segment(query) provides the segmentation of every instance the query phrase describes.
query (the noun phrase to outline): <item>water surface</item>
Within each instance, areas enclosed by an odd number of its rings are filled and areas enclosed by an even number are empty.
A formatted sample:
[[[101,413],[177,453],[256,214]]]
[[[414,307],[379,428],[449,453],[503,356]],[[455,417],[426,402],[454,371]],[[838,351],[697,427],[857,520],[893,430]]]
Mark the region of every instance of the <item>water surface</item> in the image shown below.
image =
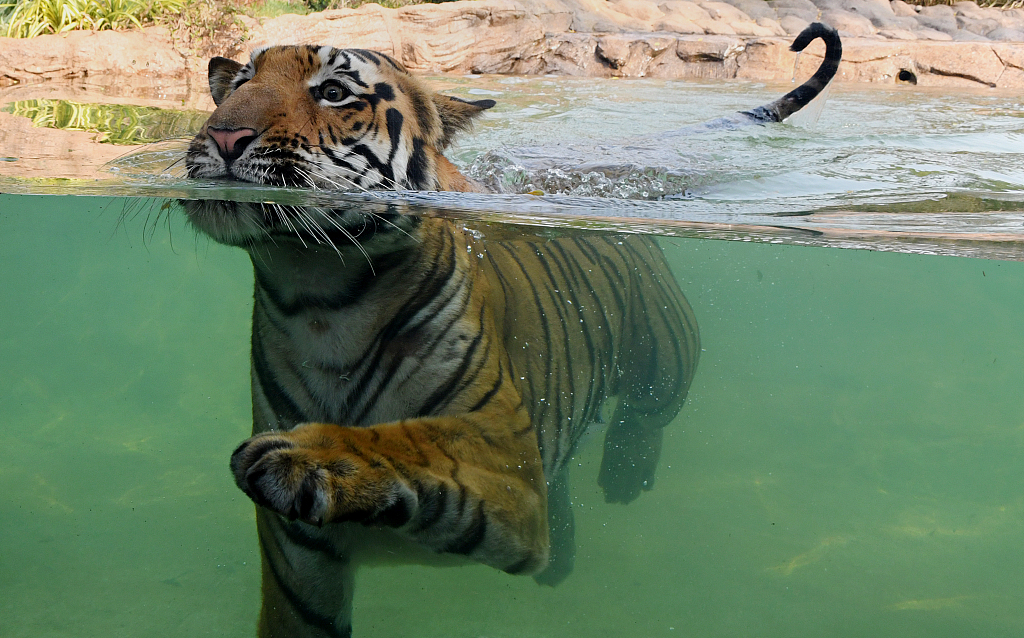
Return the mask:
[[[468,98],[488,97],[499,101],[470,135],[464,137],[451,154],[458,164],[502,196],[442,196],[410,193],[371,195],[391,203],[440,208],[477,219],[507,219],[547,226],[579,226],[795,244],[1022,259],[1019,243],[1024,230],[1024,110],[1020,96],[996,91],[945,93],[909,86],[887,88],[838,85],[782,125],[691,134],[686,127],[770,101],[793,87],[787,84],[703,83],[671,81],[467,76],[434,79],[435,88]],[[5,192],[183,197],[223,196],[318,203],[345,201],[344,194],[241,189],[183,181],[180,158],[188,137],[148,146],[87,145],[90,140],[110,140],[118,135],[30,127],[28,118],[12,114],[39,94],[52,101],[65,94],[78,110],[97,110],[99,103],[133,101],[93,90],[60,91],[23,87],[0,94],[0,119],[10,131],[0,138],[0,153],[17,161],[0,162],[0,186]],[[179,94],[165,88],[160,95],[175,95],[175,100],[133,100],[148,107],[158,104],[177,112],[158,117],[146,110],[135,118],[157,123],[145,131],[185,132],[197,109],[213,107],[199,90]],[[72,183],[52,180],[56,175],[78,178]]]

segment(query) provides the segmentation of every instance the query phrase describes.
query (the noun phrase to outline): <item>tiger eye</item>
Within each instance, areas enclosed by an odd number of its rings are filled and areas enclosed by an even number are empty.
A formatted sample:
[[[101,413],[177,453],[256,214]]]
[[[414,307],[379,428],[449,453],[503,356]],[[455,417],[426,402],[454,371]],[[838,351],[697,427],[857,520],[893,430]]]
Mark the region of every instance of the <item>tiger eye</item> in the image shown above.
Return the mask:
[[[344,87],[334,80],[330,80],[317,87],[316,92],[319,98],[329,102],[339,102],[343,100],[347,97],[348,92]]]

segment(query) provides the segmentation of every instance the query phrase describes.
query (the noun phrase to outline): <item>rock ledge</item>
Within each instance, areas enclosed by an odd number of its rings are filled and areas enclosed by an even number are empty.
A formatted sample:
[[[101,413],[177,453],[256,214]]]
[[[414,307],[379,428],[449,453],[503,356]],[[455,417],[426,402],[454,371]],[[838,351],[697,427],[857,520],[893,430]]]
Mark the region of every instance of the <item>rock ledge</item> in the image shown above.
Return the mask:
[[[897,0],[694,0],[463,0],[451,3],[418,5],[392,10],[373,4],[303,16],[286,15],[261,23],[245,19],[246,34],[224,34],[212,46],[223,55],[242,59],[254,47],[270,44],[317,43],[374,49],[390,54],[416,72],[547,74],[598,76],[719,79],[735,78],[778,82],[811,74],[824,50],[819,41],[798,57],[787,49],[793,35],[814,19],[837,27],[844,38],[844,59],[837,76],[841,81],[881,83],[904,82],[928,86],[1024,89],[1024,10],[981,9],[971,1],[948,6],[916,7]],[[164,28],[118,32],[81,32],[21,40],[0,38],[0,86],[52,80],[94,77],[132,78],[158,88],[205,72],[205,58],[180,51]]]

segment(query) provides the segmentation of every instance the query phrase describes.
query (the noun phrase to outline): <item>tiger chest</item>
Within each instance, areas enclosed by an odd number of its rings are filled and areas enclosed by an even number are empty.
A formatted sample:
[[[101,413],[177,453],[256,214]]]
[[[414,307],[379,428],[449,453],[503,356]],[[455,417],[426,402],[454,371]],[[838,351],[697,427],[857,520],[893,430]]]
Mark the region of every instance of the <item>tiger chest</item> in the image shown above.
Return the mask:
[[[430,414],[439,407],[439,397],[459,391],[459,383],[452,383],[464,374],[470,351],[480,347],[479,326],[459,314],[462,305],[427,307],[412,313],[406,304],[389,305],[369,295],[359,303],[333,310],[308,309],[287,318],[257,293],[253,329],[253,363],[254,389],[260,389],[263,400],[254,392],[254,405],[271,414],[262,421],[277,424],[276,429],[287,429],[301,422],[322,422],[357,426],[370,425]]]

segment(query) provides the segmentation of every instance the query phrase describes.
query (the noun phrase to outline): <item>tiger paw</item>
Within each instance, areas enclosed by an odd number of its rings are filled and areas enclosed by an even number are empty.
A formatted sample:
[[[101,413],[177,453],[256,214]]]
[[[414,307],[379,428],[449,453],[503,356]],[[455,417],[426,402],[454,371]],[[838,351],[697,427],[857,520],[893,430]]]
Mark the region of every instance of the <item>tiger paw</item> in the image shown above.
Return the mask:
[[[354,455],[340,453],[333,437],[322,435],[322,428],[342,429],[335,426],[305,425],[288,432],[271,432],[255,436],[242,443],[231,456],[231,469],[238,487],[257,504],[292,520],[299,520],[317,526],[332,522],[350,521],[398,526],[408,521],[416,496],[383,467],[374,467]]]
[[[613,424],[606,432],[603,458],[598,478],[598,485],[603,488],[606,502],[628,504],[637,498],[642,491],[648,491],[653,487],[656,468],[660,454],[663,432],[661,428],[647,430],[635,423],[630,427],[624,427],[620,424]]]
[[[231,456],[231,469],[238,487],[257,504],[280,514],[291,520],[298,520],[319,526],[324,523],[331,508],[330,481],[327,469],[321,466],[309,450],[305,450],[286,434],[268,433],[244,441]]]

